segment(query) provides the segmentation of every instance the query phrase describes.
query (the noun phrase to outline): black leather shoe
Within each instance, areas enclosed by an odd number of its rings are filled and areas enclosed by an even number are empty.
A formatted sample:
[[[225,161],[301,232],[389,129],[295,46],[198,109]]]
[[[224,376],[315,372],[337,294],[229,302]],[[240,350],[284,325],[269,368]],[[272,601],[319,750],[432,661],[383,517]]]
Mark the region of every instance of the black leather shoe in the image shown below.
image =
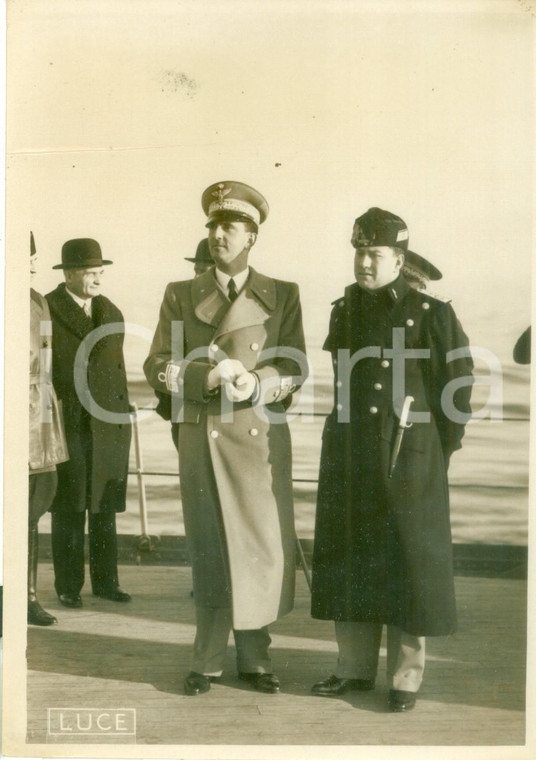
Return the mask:
[[[123,602],[123,603],[131,601],[131,595],[121,589],[122,588],[117,587],[107,590],[93,591],[93,595],[102,598],[117,602]]]
[[[395,712],[407,712],[415,707],[417,698],[416,693],[403,690],[396,690],[392,689],[389,691],[388,704],[390,711]]]
[[[374,680],[362,679],[340,679],[333,674],[327,679],[317,683],[312,686],[311,691],[312,695],[325,696],[338,696],[350,691],[365,691],[372,690],[375,685]]]
[[[67,593],[59,595],[59,600],[62,605],[66,607],[75,608],[79,608],[83,606],[82,600],[79,594],[71,594]]]
[[[256,690],[265,693],[277,693],[280,689],[280,683],[278,677],[271,673],[251,673],[239,672],[238,675],[239,679],[251,684]]]
[[[58,623],[57,618],[45,611],[41,606],[37,600],[28,602],[27,615],[27,620],[28,624],[43,626],[47,626]]]
[[[205,693],[210,690],[211,686],[212,677],[208,676],[192,671],[184,678],[184,691],[186,695],[193,696]]]

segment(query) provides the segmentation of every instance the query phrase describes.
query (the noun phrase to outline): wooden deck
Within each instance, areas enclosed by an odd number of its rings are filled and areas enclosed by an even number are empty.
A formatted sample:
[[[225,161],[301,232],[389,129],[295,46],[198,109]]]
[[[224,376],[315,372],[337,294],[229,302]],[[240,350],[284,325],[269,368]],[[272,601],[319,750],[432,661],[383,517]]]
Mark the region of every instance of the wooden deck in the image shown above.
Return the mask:
[[[526,580],[516,578],[456,577],[460,629],[454,636],[428,639],[427,671],[416,709],[409,714],[391,714],[386,710],[385,661],[383,647],[377,688],[371,693],[354,693],[339,699],[310,697],[310,684],[332,672],[336,656],[332,623],[312,620],[309,614],[309,593],[302,573],[297,578],[297,602],[294,612],[271,627],[274,669],[283,684],[279,695],[260,695],[236,679],[233,648],[230,644],[224,677],[208,694],[193,698],[182,695],[182,676],[187,671],[194,632],[194,616],[189,567],[120,566],[121,585],[134,595],[132,604],[120,605],[95,598],[84,588],[82,610],[69,610],[60,606],[53,591],[51,563],[40,564],[40,600],[46,608],[58,615],[59,625],[48,628],[28,627],[28,743],[60,743],[47,734],[47,709],[55,707],[136,708],[136,744],[147,745],[521,745],[525,744]],[[80,743],[90,742],[92,737],[83,737]]]

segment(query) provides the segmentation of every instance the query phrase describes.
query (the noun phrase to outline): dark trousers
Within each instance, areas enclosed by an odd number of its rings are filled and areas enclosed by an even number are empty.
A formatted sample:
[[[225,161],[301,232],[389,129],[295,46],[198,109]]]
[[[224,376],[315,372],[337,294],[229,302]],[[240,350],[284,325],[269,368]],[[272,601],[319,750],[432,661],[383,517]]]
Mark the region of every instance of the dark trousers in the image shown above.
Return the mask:
[[[53,560],[55,576],[55,588],[58,595],[65,594],[79,595],[84,583],[84,539],[86,512],[59,512],[52,512],[51,532]],[[117,542],[115,514],[88,514],[89,562],[92,591],[98,593],[115,589],[119,586],[117,563]]]

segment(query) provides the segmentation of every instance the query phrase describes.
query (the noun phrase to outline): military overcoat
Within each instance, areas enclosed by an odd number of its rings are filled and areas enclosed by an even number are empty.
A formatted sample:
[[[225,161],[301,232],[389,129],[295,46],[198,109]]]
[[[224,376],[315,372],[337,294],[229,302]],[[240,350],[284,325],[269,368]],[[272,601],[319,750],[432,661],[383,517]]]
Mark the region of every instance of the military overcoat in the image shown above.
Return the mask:
[[[82,511],[88,508],[93,513],[120,512],[125,510],[131,428],[128,418],[129,406],[126,374],[123,354],[124,324],[122,313],[110,300],[101,295],[92,298],[92,318],[88,317],[66,291],[64,282],[46,296],[52,317],[54,338],[53,349],[53,381],[57,396],[62,402],[66,436],[70,457],[69,461],[58,465],[58,487],[51,511]],[[84,407],[76,388],[74,376],[76,355],[83,341],[91,338],[94,329],[113,324],[118,326],[112,333],[98,340],[80,367],[82,376],[87,379],[86,400],[90,397],[102,410],[123,416],[108,420],[99,418]]]
[[[218,286],[212,269],[194,280],[170,283],[165,294],[153,343],[144,367],[148,381],[156,391],[169,392],[163,379],[169,363],[180,368],[176,395],[180,404],[179,463],[184,522],[192,565],[195,603],[201,607],[232,607],[234,629],[255,629],[267,624],[289,611],[293,606],[295,571],[295,541],[292,487],[292,458],[290,437],[284,409],[293,391],[303,382],[307,374],[306,364],[294,355],[288,356],[289,348],[306,360],[298,285],[263,276],[251,268],[245,286],[232,305]],[[239,359],[249,371],[256,371],[261,394],[256,404],[251,400],[232,405],[223,403],[221,391],[209,397],[204,390],[206,377],[214,364],[225,358]],[[172,322],[178,330],[172,362]]]
[[[314,545],[312,612],[314,618],[391,624],[415,635],[436,635],[454,632],[456,624],[447,470],[449,457],[460,445],[470,410],[472,367],[467,338],[449,304],[412,289],[401,275],[393,284],[371,293],[354,284],[347,288],[345,296],[334,304],[325,348],[332,353],[335,381],[335,406],[326,421],[323,434]],[[428,421],[415,422],[404,432],[395,468],[389,477],[404,396],[413,396],[412,412],[429,413]],[[400,364],[401,351],[417,351]],[[463,349],[458,359],[447,353],[454,349]],[[460,414],[452,413],[448,398]]]

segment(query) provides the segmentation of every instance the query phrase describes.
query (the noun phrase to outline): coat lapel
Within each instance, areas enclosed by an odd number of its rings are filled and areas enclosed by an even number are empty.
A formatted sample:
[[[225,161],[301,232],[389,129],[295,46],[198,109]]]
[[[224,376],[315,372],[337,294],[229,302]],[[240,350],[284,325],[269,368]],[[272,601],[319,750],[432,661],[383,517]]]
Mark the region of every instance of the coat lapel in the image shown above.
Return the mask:
[[[202,275],[192,281],[192,289],[191,291],[194,310],[197,318],[206,323],[215,327],[219,324],[225,312],[229,307],[229,302],[220,290],[217,285],[213,270],[209,270]]]
[[[61,283],[56,289],[49,294],[47,298],[51,312],[58,321],[61,322],[65,329],[72,333],[82,340],[92,331],[94,326],[92,321],[76,303],[66,291],[65,283]],[[96,301],[98,297],[93,300]]]

